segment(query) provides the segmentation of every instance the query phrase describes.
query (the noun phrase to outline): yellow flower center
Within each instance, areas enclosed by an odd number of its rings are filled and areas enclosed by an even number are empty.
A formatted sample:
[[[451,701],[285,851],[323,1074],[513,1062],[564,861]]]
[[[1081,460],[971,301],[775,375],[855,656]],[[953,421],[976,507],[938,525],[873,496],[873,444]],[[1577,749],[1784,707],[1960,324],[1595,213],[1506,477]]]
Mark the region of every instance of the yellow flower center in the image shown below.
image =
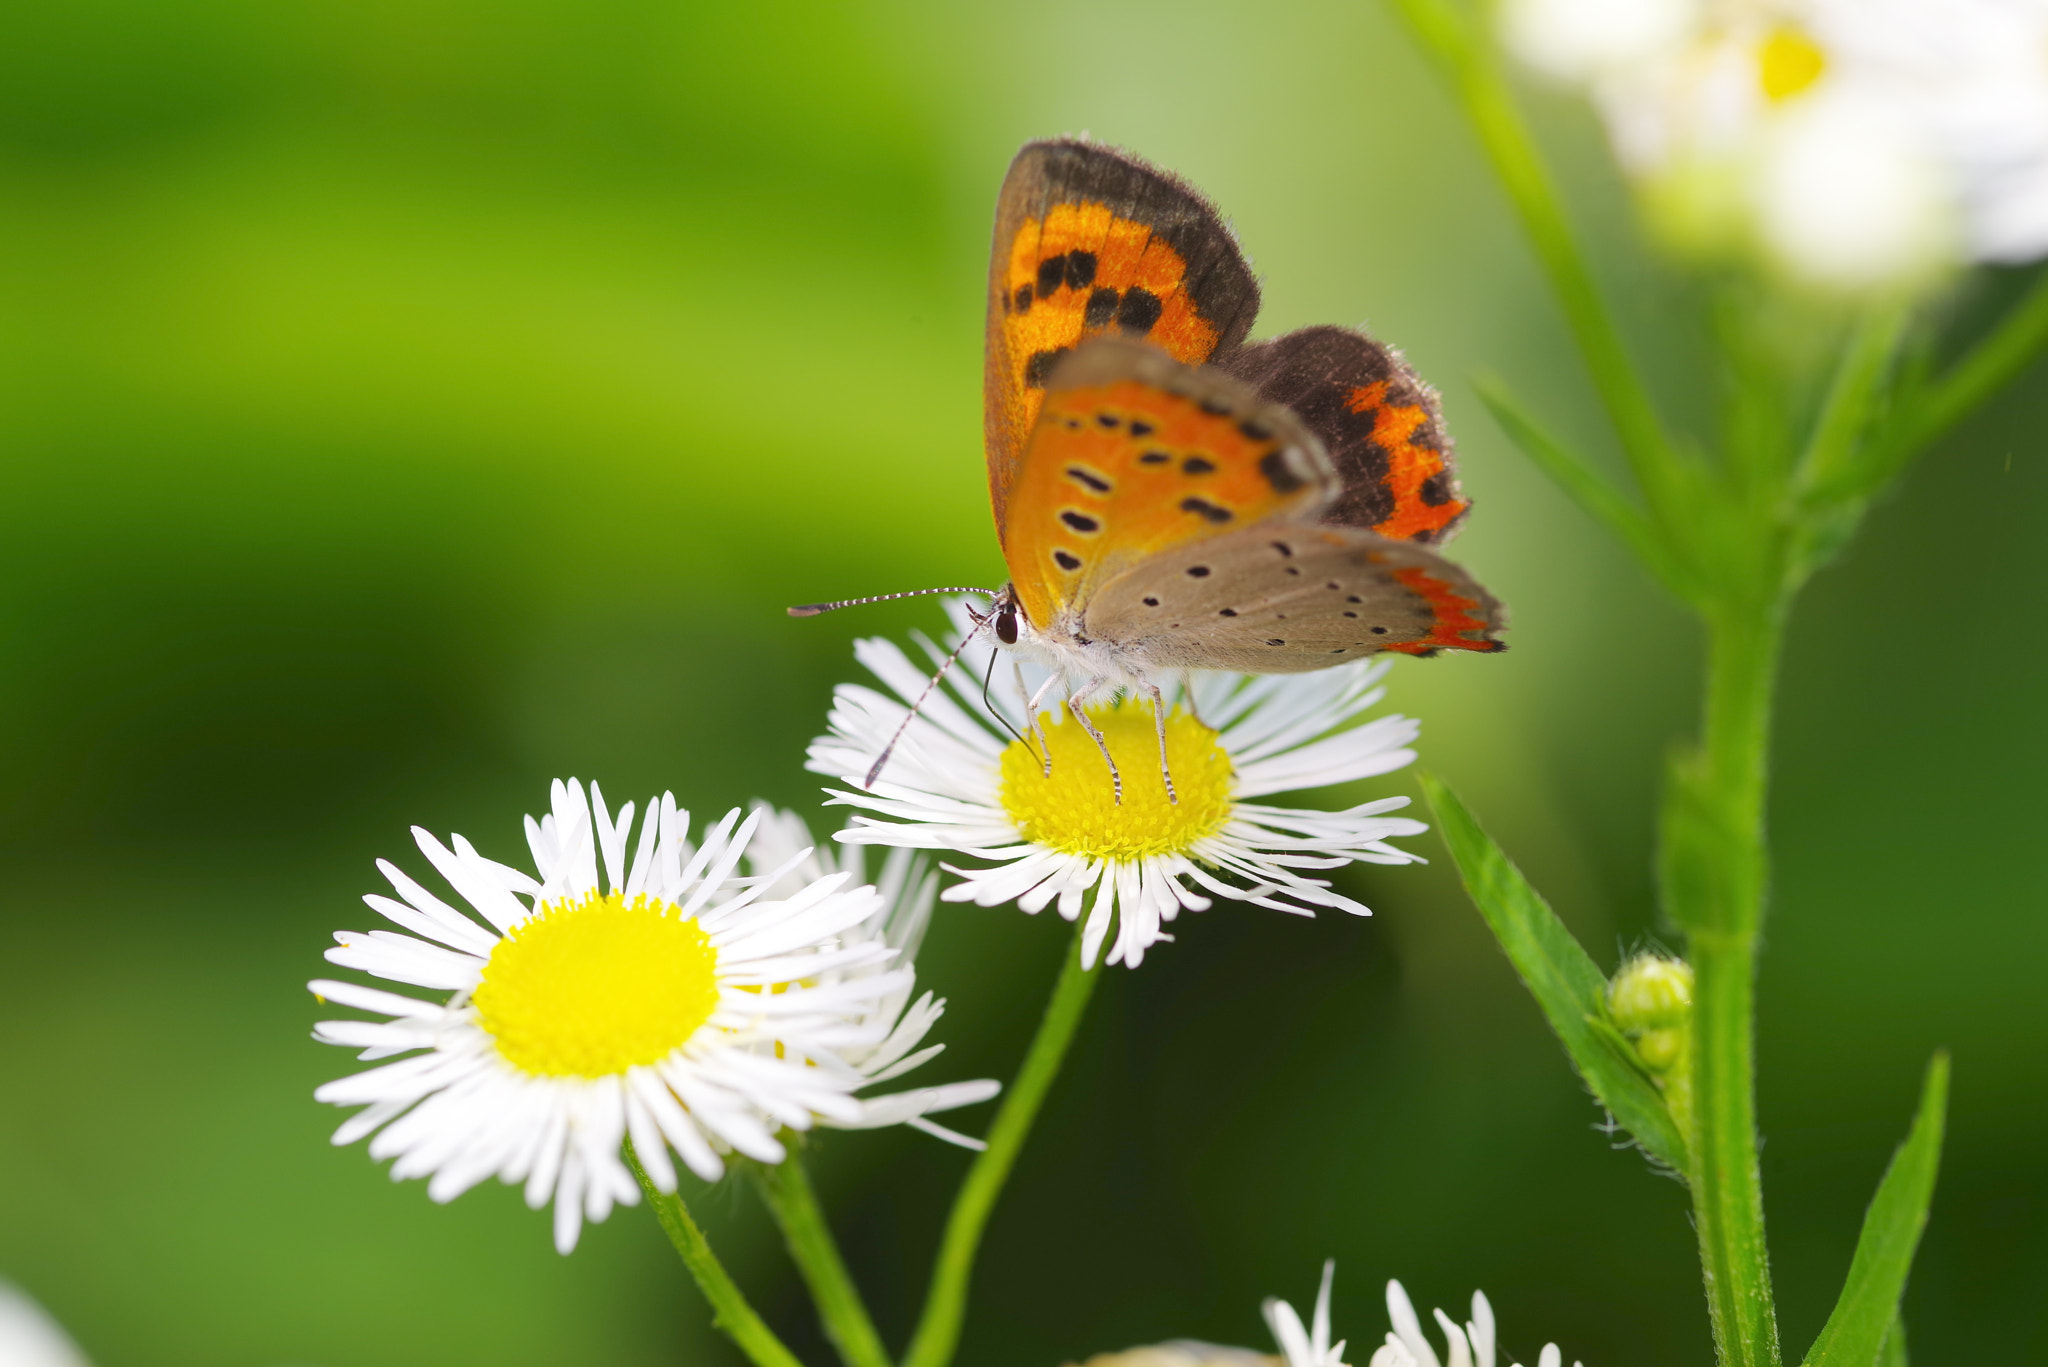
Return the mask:
[[[718,1001],[717,953],[694,918],[684,918],[673,904],[641,895],[628,902],[621,893],[592,893],[549,903],[497,943],[472,998],[483,1028],[491,1034],[500,1053],[519,1070],[538,1076],[605,1076],[657,1061],[682,1045],[710,1016]]]
[[[1820,78],[1826,67],[1826,56],[1807,34],[1789,25],[1779,25],[1765,39],[1758,52],[1759,79],[1764,95],[1773,102],[1784,101],[1806,90]]]
[[[1233,812],[1231,763],[1215,732],[1179,709],[1168,716],[1166,754],[1179,801],[1170,804],[1160,772],[1156,722],[1150,706],[1112,702],[1088,707],[1088,716],[1102,733],[1123,779],[1122,803],[1115,802],[1110,772],[1093,738],[1069,716],[1039,729],[1052,761],[1048,776],[1041,757],[1021,742],[1012,742],[1001,756],[1001,802],[1026,840],[1062,852],[1120,861],[1182,852],[1222,827]]]

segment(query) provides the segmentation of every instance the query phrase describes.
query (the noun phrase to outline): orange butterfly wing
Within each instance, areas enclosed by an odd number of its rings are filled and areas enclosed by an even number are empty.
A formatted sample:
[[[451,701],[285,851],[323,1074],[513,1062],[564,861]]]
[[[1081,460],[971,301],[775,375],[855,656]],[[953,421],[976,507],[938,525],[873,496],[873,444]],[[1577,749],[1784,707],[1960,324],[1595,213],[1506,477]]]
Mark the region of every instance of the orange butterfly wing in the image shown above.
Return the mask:
[[[1022,455],[1002,526],[1004,550],[1020,605],[1033,625],[1043,629],[1068,609],[1083,609],[1090,592],[1142,560],[1275,518],[1309,519],[1339,495],[1342,483],[1316,440],[1287,409],[1262,402],[1249,387],[1218,372],[1186,369],[1152,346],[1112,339],[1090,341],[1061,362],[1050,376],[1038,417]]]
[[[1054,367],[1084,339],[1104,335],[1142,338],[1191,366],[1240,344],[1251,328],[1260,301],[1257,284],[1216,210],[1191,187],[1133,157],[1093,143],[1061,140],[1027,144],[1013,161],[999,197],[990,269],[985,382],[985,430],[991,497],[999,534],[1007,535],[1007,506]]]
[[[1322,442],[1345,483],[1344,495],[1321,515],[1323,521],[1363,528],[1390,538],[1440,544],[1453,534],[1471,506],[1456,482],[1451,444],[1443,424],[1437,397],[1395,350],[1356,331],[1316,325],[1215,358],[1213,364],[1251,384],[1266,401],[1287,405]]]

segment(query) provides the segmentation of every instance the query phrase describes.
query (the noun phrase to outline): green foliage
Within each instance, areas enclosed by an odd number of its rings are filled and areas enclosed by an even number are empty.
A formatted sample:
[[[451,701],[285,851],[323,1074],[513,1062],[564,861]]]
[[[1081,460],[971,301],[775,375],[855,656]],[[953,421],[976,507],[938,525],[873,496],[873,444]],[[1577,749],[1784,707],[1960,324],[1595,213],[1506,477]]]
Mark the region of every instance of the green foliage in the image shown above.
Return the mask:
[[[1925,1225],[1938,1171],[1944,1133],[1950,1066],[1946,1053],[1937,1053],[1929,1064],[1914,1123],[1886,1171],[1867,1212],[1841,1296],[1822,1331],[1804,1360],[1805,1367],[1871,1367],[1905,1360],[1904,1332],[1898,1305]]]
[[[1606,1022],[1607,979],[1554,912],[1486,834],[1452,791],[1431,775],[1422,776],[1424,790],[1464,885],[1595,1097],[1651,1157],[1678,1174],[1688,1171],[1687,1144],[1658,1092],[1627,1045]]]

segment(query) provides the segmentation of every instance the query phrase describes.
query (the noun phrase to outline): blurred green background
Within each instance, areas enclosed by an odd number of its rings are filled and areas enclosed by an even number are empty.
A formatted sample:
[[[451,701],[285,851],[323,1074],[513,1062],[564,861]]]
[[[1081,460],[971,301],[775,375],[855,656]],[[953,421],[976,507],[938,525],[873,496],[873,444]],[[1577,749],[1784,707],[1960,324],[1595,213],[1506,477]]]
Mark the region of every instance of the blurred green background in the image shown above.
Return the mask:
[[[7,873],[0,971],[0,1270],[45,1302],[100,1365],[736,1363],[643,1208],[618,1213],[566,1261],[509,1189],[483,1188],[442,1209],[326,1137],[340,1118],[309,1093],[352,1061],[307,1039],[330,931],[367,927],[378,854],[420,867],[405,826],[462,831],[507,859],[552,775],[595,777],[621,797],[669,786],[691,807],[816,799],[798,760],[859,635],[934,622],[929,604],[793,623],[786,602],[1000,577],[979,462],[981,290],[993,191],[1021,140],[1086,129],[1182,171],[1226,206],[1268,286],[1264,333],[1315,322],[1371,323],[1442,387],[1478,511],[1458,551],[1515,610],[1511,654],[1399,665],[1395,700],[1425,719],[1424,748],[1597,951],[1612,955],[1650,935],[1649,817],[1662,749],[1690,727],[1695,649],[1687,623],[1505,445],[1468,384],[1494,370],[1564,429],[1597,442],[1602,429],[1540,284],[1462,128],[1405,38],[1374,4],[698,5],[651,0],[47,1],[13,7],[0,57],[0,806]],[[1311,1298],[1320,1260],[1338,1258],[1338,1332],[1374,1343],[1385,1277],[1445,1307],[1483,1285],[1524,1362],[1547,1337],[1593,1366],[1710,1361],[1683,1192],[1611,1140],[1443,863],[1350,878],[1380,913],[1370,922],[1218,908],[1104,992],[991,1230],[962,1362],[1033,1367],[1170,1335],[1264,1344],[1259,1297]],[[2044,469],[2039,371],[1928,457],[1800,608],[1787,667],[1774,821],[1781,864],[1761,995],[1765,1174],[1788,1345],[1818,1331],[1931,1048],[1957,1052],[1950,1154],[1908,1305],[1916,1361],[2023,1362],[2048,1354],[2048,1106],[2041,845]],[[820,1177],[887,1335],[902,1341],[963,1155],[913,1133],[828,1137]],[[933,931],[921,977],[953,1000],[931,1079],[1009,1074],[1067,935],[1051,918],[953,907]],[[1588,116],[1534,96],[1613,289],[1640,322],[1664,314]],[[828,1356],[752,1192],[726,1186],[694,1197],[742,1281],[808,1361]],[[1680,411],[1703,413],[1713,381],[1670,344],[1653,357]]]

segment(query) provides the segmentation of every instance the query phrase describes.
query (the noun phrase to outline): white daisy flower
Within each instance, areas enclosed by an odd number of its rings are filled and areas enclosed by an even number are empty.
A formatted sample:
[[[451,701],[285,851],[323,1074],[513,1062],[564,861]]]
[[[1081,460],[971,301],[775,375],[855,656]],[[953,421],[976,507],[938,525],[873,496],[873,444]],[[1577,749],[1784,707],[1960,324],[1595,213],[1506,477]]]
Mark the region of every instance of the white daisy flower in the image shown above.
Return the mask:
[[[465,915],[387,861],[378,866],[399,896],[364,899],[403,931],[340,932],[330,962],[453,997],[433,1002],[331,979],[309,984],[319,998],[390,1019],[320,1022],[315,1039],[361,1050],[363,1060],[410,1056],[320,1087],[317,1100],[366,1107],[339,1127],[336,1145],[373,1134],[371,1156],[393,1159],[393,1179],[428,1176],[430,1197],[445,1202],[490,1176],[521,1184],[533,1209],[553,1200],[555,1245],[567,1254],[586,1220],[599,1221],[640,1194],[620,1151],[627,1137],[650,1179],[664,1192],[677,1185],[670,1149],[705,1180],[721,1176],[723,1148],[772,1164],[786,1156],[775,1129],[860,1120],[862,1078],[842,1054],[874,1047],[880,1036],[861,1020],[908,978],[876,968],[891,952],[881,941],[848,937],[877,914],[881,896],[839,871],[766,897],[772,879],[737,875],[760,819],[730,812],[694,849],[672,794],[650,803],[629,865],[633,803],[612,817],[594,783],[588,795],[573,781],[553,784],[551,814],[525,826],[538,877],[483,857],[459,834],[448,844],[414,827],[420,851],[469,906]]]
[[[1441,1360],[1423,1333],[1420,1321],[1405,1291],[1398,1281],[1388,1282],[1386,1301],[1393,1329],[1370,1359],[1370,1367],[1495,1367],[1497,1357],[1494,1314],[1484,1294],[1475,1290],[1471,1303],[1471,1317],[1462,1327],[1439,1308],[1432,1313],[1445,1338],[1446,1353]],[[1545,1344],[1540,1351],[1537,1367],[1562,1367],[1562,1354],[1555,1344]]]
[[[1058,706],[1027,724],[1024,702],[1049,676],[978,638],[905,727],[910,702],[926,692],[927,673],[892,642],[874,638],[857,643],[856,656],[890,691],[845,684],[836,689],[829,733],[812,744],[808,767],[848,783],[831,801],[869,811],[837,836],[841,841],[954,851],[987,862],[984,868],[945,867],[963,878],[941,897],[991,907],[1014,901],[1029,914],[1053,904],[1071,922],[1088,906],[1081,961],[1092,969],[1115,922],[1106,962],[1136,966],[1182,910],[1205,910],[1216,896],[1307,916],[1327,907],[1365,916],[1369,909],[1301,871],[1331,869],[1356,861],[1391,864],[1422,861],[1385,841],[1428,829],[1414,820],[1385,815],[1409,801],[1396,796],[1337,811],[1267,805],[1247,800],[1387,773],[1412,761],[1418,723],[1397,715],[1353,725],[1383,694],[1384,661],[1282,677],[1198,672],[1166,722],[1166,752],[1179,800],[1170,802],[1159,772],[1159,742],[1151,704],[1126,698],[1089,705],[1088,712],[1126,778],[1120,804],[1097,743]],[[901,738],[871,790],[858,785],[901,728]],[[980,683],[999,665],[1014,683],[983,698]],[[956,644],[971,623],[957,603],[952,609]],[[928,641],[921,644],[935,666],[947,654]]]
[[[881,901],[874,914],[841,936],[846,946],[879,943],[892,953],[886,961],[878,958],[820,975],[823,984],[880,973],[888,963],[898,984],[856,1017],[874,1042],[843,1048],[838,1056],[861,1077],[860,1088],[900,1078],[943,1052],[944,1044],[920,1045],[945,1011],[947,1001],[926,990],[913,1004],[914,960],[928,926],[938,890],[938,875],[911,849],[890,850],[876,885]],[[757,876],[783,870],[768,895],[782,895],[837,873],[864,884],[864,849],[850,844],[817,849],[801,816],[759,804],[760,825],[747,857]],[[859,1097],[860,1113],[853,1121],[820,1116],[822,1126],[845,1129],[877,1128],[902,1123],[963,1147],[984,1150],[986,1143],[928,1120],[928,1115],[986,1101],[999,1093],[1001,1084],[984,1079],[921,1087],[885,1095]]]

